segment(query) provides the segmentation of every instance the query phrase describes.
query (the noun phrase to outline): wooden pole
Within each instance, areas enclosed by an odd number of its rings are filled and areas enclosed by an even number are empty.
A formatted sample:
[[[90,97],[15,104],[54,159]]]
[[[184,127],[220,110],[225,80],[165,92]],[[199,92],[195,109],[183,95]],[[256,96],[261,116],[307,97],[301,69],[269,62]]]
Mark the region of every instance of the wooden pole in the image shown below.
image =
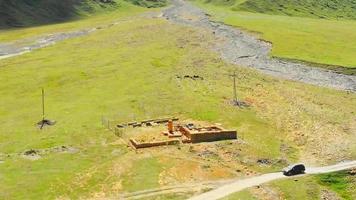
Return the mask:
[[[42,89],[42,118],[43,122],[45,119],[45,96],[44,98],[45,94],[43,87]]]
[[[237,96],[236,85],[236,73],[234,70],[233,79],[233,91],[234,95],[233,93],[234,97],[234,103],[237,104],[238,104]]]

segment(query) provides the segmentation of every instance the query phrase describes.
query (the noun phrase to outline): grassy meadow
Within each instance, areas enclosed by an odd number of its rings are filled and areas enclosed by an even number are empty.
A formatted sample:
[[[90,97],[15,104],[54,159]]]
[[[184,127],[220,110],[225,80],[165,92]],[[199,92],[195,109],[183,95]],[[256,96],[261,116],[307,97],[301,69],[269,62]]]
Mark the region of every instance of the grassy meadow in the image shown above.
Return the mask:
[[[202,1],[195,1],[196,4],[207,10],[214,20],[220,21],[226,24],[242,28],[254,34],[261,39],[271,42],[273,45],[271,56],[319,64],[319,66],[335,70],[347,74],[355,74],[356,60],[356,22],[352,20],[319,19],[315,18],[299,17],[295,17],[280,15],[278,12],[265,14],[262,13],[242,11],[234,11],[233,6],[229,5],[220,5],[205,3]]]
[[[210,43],[215,41],[213,34],[202,30],[170,24],[163,19],[146,17],[138,14],[146,9],[129,6],[127,10],[67,23],[0,32],[1,41],[23,38],[46,33],[93,26],[114,20],[120,21],[118,25],[97,31],[89,35],[72,39],[16,57],[0,60],[0,199],[83,199],[116,197],[122,193],[154,188],[168,184],[243,176],[247,167],[256,173],[275,171],[291,162],[302,160],[308,163],[332,163],[336,160],[356,158],[354,122],[355,118],[356,94],[271,78],[252,70],[226,64],[210,50]],[[199,120],[215,123],[221,123],[224,127],[236,129],[241,139],[239,143],[224,142],[207,144],[164,147],[135,152],[124,142],[101,124],[102,117],[123,121],[175,115],[181,118]],[[238,76],[238,98],[250,103],[250,108],[240,109],[230,106],[228,102],[232,95],[232,81],[228,74],[236,69]],[[78,152],[44,152],[39,160],[29,160],[22,157],[23,152],[32,149],[45,150],[60,146],[74,147]],[[41,87],[46,89],[46,117],[57,121],[57,125],[40,130],[35,125],[41,118]],[[208,148],[212,151],[222,151],[214,157],[205,159],[198,155],[199,148]],[[205,79],[200,81],[177,79],[176,75],[200,75]],[[255,163],[262,158],[270,160],[272,165],[262,166]],[[191,173],[178,173],[181,165],[192,169]],[[225,158],[226,151],[235,152],[230,160]],[[157,199],[172,198],[168,195]],[[202,176],[194,177],[195,172]]]

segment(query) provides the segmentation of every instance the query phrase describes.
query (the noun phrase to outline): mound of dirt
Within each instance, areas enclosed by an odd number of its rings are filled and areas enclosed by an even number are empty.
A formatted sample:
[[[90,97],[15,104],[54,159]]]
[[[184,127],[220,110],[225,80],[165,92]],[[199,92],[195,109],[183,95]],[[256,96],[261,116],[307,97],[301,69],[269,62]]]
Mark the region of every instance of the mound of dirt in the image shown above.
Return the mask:
[[[71,153],[73,154],[78,152],[79,151],[78,149],[73,147],[67,146],[62,145],[62,146],[55,147],[44,149],[33,149],[27,150],[24,152],[23,152],[21,156],[26,159],[33,160],[37,160],[41,158],[41,157],[51,153]]]
[[[41,158],[40,154],[39,156],[39,151],[37,150],[31,149],[26,151],[22,154],[23,159],[24,158],[30,160],[37,160]]]

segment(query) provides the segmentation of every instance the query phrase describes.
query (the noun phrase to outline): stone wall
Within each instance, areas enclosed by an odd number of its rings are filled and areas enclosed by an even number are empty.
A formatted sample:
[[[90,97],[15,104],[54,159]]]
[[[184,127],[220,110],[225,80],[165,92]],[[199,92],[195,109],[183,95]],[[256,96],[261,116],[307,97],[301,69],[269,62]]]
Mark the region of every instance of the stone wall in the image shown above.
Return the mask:
[[[210,142],[222,140],[237,139],[237,132],[235,131],[228,131],[222,130],[224,131],[212,132],[205,132],[193,134],[190,134],[190,138],[192,143],[206,142]]]
[[[179,143],[181,142],[177,139],[173,140],[162,141],[154,142],[150,142],[140,143],[134,139],[130,139],[131,144],[137,149],[142,148],[154,147],[159,146],[170,145],[174,145]]]

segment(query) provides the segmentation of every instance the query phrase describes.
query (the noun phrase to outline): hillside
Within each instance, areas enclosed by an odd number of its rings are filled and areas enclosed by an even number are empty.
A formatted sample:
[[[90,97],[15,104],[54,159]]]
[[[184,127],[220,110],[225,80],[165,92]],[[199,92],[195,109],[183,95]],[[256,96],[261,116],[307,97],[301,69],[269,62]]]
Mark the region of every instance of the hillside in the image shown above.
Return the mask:
[[[346,19],[356,19],[356,0],[301,0],[297,1],[293,0],[231,0],[207,0],[206,3],[211,3],[223,5],[227,5],[232,6],[231,10],[238,11],[245,11],[261,13],[283,15],[292,16],[311,17],[315,18]]]
[[[209,1],[203,0],[193,2],[202,8],[211,15],[211,19],[222,22],[228,25],[238,27],[251,32],[263,40],[272,43],[272,50],[269,56],[290,60],[295,60],[313,64],[315,66],[330,69],[345,74],[356,74],[355,70],[356,62],[355,56],[356,20],[349,20],[352,16],[356,15],[356,11],[350,12],[339,12],[342,8],[351,9],[355,5],[355,1],[341,0],[336,6],[338,9],[328,12],[326,10],[326,1],[320,1],[313,9],[314,16],[307,12],[307,8],[311,9],[312,1],[308,0],[296,1],[287,1],[283,2],[278,0],[273,1],[251,0],[244,1],[236,0],[213,0]],[[345,18],[339,18],[335,21],[335,16],[339,14]],[[323,13],[324,19],[319,17]],[[303,11],[300,7],[306,8]],[[305,4],[299,3],[304,1]]]
[[[261,53],[260,48],[248,33],[209,20],[217,20],[233,26],[243,27],[273,44],[271,55],[317,62],[342,64],[356,66],[355,49],[356,45],[356,21],[328,20],[232,11],[230,6],[198,5],[209,10],[209,14],[185,0],[170,0],[172,6],[165,9],[149,9],[144,7],[161,6],[160,0],[115,0],[116,4],[106,4],[91,0],[84,0],[78,4],[68,5],[68,10],[73,9],[63,23],[53,23],[30,26],[40,20],[29,21],[26,28],[0,29],[0,180],[0,200],[47,199],[131,199],[172,200],[185,199],[229,183],[233,180],[248,180],[253,177],[276,172],[293,163],[303,163],[307,166],[327,166],[334,170],[334,165],[341,161],[356,160],[356,93],[351,91],[335,90],[305,78],[315,78],[316,70],[293,65],[293,69],[288,70],[272,68],[267,49]],[[289,200],[324,199],[323,191],[347,198],[355,198],[353,194],[356,182],[348,174],[333,173],[320,176],[299,176],[262,184],[234,194],[231,199],[284,199]],[[206,131],[226,129],[229,134],[234,133],[237,139],[196,143],[179,133],[174,135],[166,134],[168,124],[163,123],[172,117],[180,119],[172,124],[178,129],[195,126],[192,130],[205,132],[202,137],[207,139]],[[322,81],[340,84],[356,82],[356,78],[339,79],[345,75],[324,72]],[[264,62],[264,71],[242,63],[242,59],[253,59]],[[288,79],[268,73],[273,70],[276,74],[282,70],[291,74],[298,70],[297,76]],[[168,145],[135,149],[133,140],[148,144],[173,144]],[[12,5],[14,10],[25,9],[21,5]],[[13,16],[26,15],[6,11]],[[27,15],[40,12],[35,9]],[[45,5],[43,12],[50,13]],[[49,120],[48,126],[42,123]]]
[[[109,2],[90,0],[64,0],[60,1],[54,0],[16,0],[12,1],[2,0],[0,4],[0,27],[18,27],[50,23],[55,22],[59,22],[78,17],[82,15],[93,13],[99,10],[117,7],[119,5],[115,2]]]
[[[121,6],[122,2],[115,0],[60,0],[62,1],[54,0],[15,0],[11,1],[5,0],[0,0],[0,28],[15,27],[22,27],[66,21],[72,19],[77,19],[77,18],[93,14],[99,12],[111,10],[115,9]],[[157,7],[165,5],[165,1],[129,0],[127,2],[144,7]]]

